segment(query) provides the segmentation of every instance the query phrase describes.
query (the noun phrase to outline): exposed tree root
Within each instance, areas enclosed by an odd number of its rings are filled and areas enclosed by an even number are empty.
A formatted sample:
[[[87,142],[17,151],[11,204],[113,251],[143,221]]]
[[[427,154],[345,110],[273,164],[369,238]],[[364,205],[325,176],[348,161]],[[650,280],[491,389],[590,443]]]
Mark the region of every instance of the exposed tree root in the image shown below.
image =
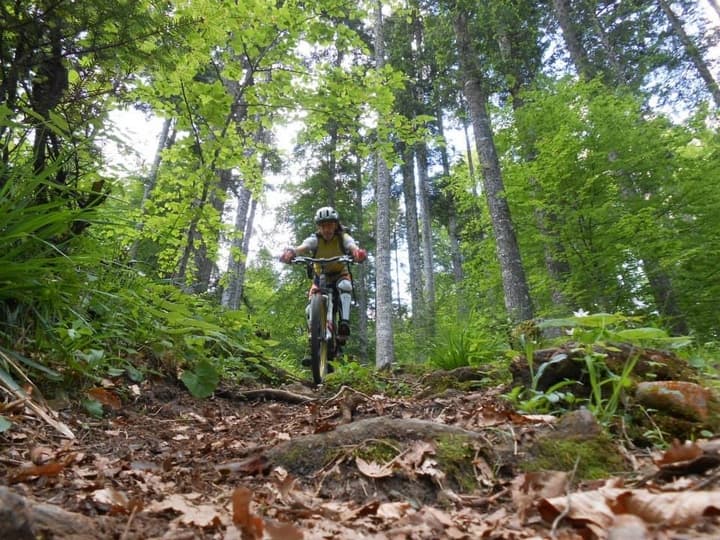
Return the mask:
[[[369,439],[420,440],[434,439],[442,435],[458,435],[472,439],[485,440],[482,434],[453,426],[430,421],[409,418],[405,419],[384,417],[375,417],[338,426],[332,431],[295,438],[277,445],[268,451],[265,456],[270,464],[282,466],[299,474],[311,474],[320,469],[339,451],[344,447],[355,446]]]
[[[97,530],[97,521],[82,514],[70,512],[51,504],[36,502],[21,496],[4,486],[0,486],[0,538],[19,540],[33,540],[44,532],[51,532],[53,537],[74,540],[93,540],[101,537],[102,532]]]
[[[296,404],[301,404],[315,401],[315,398],[281,389],[269,388],[257,389],[241,391],[226,389],[220,389],[215,392],[215,395],[226,399],[247,401],[258,400],[268,400],[281,401]]]

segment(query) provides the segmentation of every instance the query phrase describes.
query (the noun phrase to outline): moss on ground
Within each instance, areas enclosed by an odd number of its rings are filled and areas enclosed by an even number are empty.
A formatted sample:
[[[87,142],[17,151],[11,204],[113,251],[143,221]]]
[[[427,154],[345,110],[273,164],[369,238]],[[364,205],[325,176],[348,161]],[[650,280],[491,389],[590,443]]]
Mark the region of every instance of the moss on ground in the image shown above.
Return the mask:
[[[608,436],[604,435],[590,439],[559,439],[548,437],[543,438],[536,442],[533,448],[531,457],[520,465],[524,472],[555,470],[570,472],[574,469],[577,461],[577,468],[574,475],[575,480],[586,480],[607,478],[625,470],[627,466],[625,461],[612,441]]]

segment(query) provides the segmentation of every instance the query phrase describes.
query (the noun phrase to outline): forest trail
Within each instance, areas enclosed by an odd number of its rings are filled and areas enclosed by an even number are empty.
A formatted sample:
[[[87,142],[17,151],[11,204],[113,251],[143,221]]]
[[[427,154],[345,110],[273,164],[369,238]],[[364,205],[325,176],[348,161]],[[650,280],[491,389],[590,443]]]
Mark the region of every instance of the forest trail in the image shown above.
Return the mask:
[[[521,466],[534,442],[550,432],[572,439],[596,430],[581,413],[567,433],[552,415],[522,416],[508,406],[499,389],[467,392],[452,390],[436,395],[401,399],[380,395],[367,395],[347,387],[332,394],[297,384],[278,389],[221,388],[212,399],[196,400],[182,386],[162,381],[98,390],[94,397],[105,403],[105,416],[97,419],[70,405],[56,417],[76,435],[67,439],[42,418],[16,404],[13,428],[0,435],[0,539],[95,539],[351,539],[614,538],[643,539],[720,537],[720,444],[709,440],[697,454],[698,445],[678,447],[658,456],[620,444],[619,451],[627,467],[624,472],[591,481],[579,479],[578,466],[565,471],[523,472]],[[662,474],[672,465],[674,474]]]

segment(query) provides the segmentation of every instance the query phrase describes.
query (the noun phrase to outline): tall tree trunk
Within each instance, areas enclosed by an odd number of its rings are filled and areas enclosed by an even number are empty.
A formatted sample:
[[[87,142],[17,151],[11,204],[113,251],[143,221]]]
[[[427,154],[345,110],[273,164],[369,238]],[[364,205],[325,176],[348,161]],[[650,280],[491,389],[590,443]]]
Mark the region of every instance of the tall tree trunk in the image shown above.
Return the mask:
[[[218,269],[214,259],[215,258],[210,256],[207,239],[198,230],[198,241],[195,245],[194,257],[196,270],[193,288],[193,291],[197,293],[203,293],[209,290],[212,276],[218,273]],[[208,202],[219,216],[223,216],[225,203],[229,189],[233,186],[235,180],[233,174],[228,170],[218,170],[216,175],[218,179],[217,187],[209,191],[208,196]]]
[[[234,235],[231,244],[226,275],[227,281],[222,296],[221,302],[223,306],[229,309],[234,310],[238,309],[241,299],[240,268],[244,265],[244,252],[243,247],[247,230],[248,216],[248,210],[250,206],[251,191],[245,187],[241,187],[237,197],[237,203],[234,226]]]
[[[469,177],[472,184],[471,188],[473,197],[477,198],[479,196],[477,186],[477,179],[475,173],[475,168],[472,153],[472,145],[469,133],[469,125],[468,121],[464,119],[463,122],[463,128],[465,143]]]
[[[159,168],[161,163],[162,155],[163,150],[168,147],[168,142],[174,138],[170,138],[170,132],[173,122],[173,118],[166,118],[163,123],[158,139],[156,151],[151,168],[147,177],[144,182],[144,186],[143,195],[140,204],[141,217],[135,227],[137,231],[142,231],[144,227],[144,219],[146,212],[146,206],[148,201],[157,182]],[[136,238],[131,245],[128,254],[128,260],[132,262],[136,260],[140,239]]]
[[[670,4],[667,0],[658,0],[659,4],[666,15],[675,33],[678,37],[683,45],[686,53],[704,81],[715,103],[716,107],[720,107],[720,89],[700,51],[686,31],[680,18],[674,13]]]
[[[248,217],[243,238],[242,249],[242,256],[240,259],[239,264],[236,270],[236,286],[235,296],[237,299],[238,308],[244,297],[244,279],[247,266],[247,256],[249,252],[249,247],[252,236],[254,223],[254,219],[257,207],[257,200],[252,198]]]
[[[483,185],[496,242],[496,250],[501,270],[506,309],[511,320],[516,321],[531,319],[534,315],[526,278],[508,204],[504,194],[504,187],[498,158],[494,143],[490,119],[487,110],[487,96],[482,86],[483,82],[481,70],[476,63],[477,53],[472,49],[468,31],[467,15],[461,12],[455,17],[455,29],[465,98],[468,103],[477,149],[483,172]]]
[[[423,258],[424,293],[426,309],[423,315],[424,324],[429,338],[434,337],[435,303],[434,256],[433,257],[432,220],[429,198],[428,152],[426,142],[419,142],[415,148],[415,152],[418,169],[418,183],[420,207],[420,218],[422,226],[422,233],[421,237],[423,246],[422,252]]]
[[[380,149],[376,153],[376,191],[375,196],[377,204],[376,231],[376,347],[376,369],[389,369],[394,360],[393,321],[391,263],[390,191],[391,183],[390,173],[382,153]],[[378,0],[376,4],[375,39],[375,51],[376,69],[382,69],[384,62],[382,1]]]
[[[367,364],[368,358],[368,308],[367,263],[355,266],[353,278],[353,286],[356,300],[358,304],[358,335],[359,355],[362,362]],[[357,225],[357,233],[355,237],[358,241],[365,237],[364,227],[363,206],[363,196],[364,192],[363,179],[363,160],[358,153],[356,158],[355,169],[354,194],[353,195],[354,200],[353,211]]]
[[[405,203],[406,227],[406,234],[409,268],[409,283],[415,338],[418,351],[423,349],[422,345],[425,341],[423,320],[426,314],[423,293],[422,253],[420,242],[420,235],[418,225],[417,197],[415,181],[415,172],[412,148],[403,144],[403,163],[402,168],[403,188]]]
[[[463,281],[462,257],[460,247],[457,228],[457,215],[454,195],[450,194],[448,197],[448,233],[450,242],[451,258],[453,271],[453,275],[456,286],[460,286]],[[440,151],[444,178],[450,178],[450,163],[446,146],[441,146]],[[444,126],[441,109],[437,115],[437,119],[440,135],[444,140]],[[459,306],[461,313],[465,313],[462,304],[462,298],[459,298],[460,302]]]
[[[570,54],[573,63],[578,73],[582,79],[588,80],[593,78],[596,72],[588,57],[587,53],[583,46],[573,14],[572,14],[569,0],[552,0],[553,10],[560,26],[563,38]]]

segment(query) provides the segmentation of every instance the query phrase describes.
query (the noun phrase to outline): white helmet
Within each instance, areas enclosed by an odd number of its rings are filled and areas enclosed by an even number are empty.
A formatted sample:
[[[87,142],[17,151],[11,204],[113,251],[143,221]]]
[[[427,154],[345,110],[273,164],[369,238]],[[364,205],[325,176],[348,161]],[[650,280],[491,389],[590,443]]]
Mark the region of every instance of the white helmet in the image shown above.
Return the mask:
[[[334,208],[328,206],[318,209],[315,215],[315,223],[318,224],[323,222],[334,221],[339,221],[339,216],[337,212]]]

